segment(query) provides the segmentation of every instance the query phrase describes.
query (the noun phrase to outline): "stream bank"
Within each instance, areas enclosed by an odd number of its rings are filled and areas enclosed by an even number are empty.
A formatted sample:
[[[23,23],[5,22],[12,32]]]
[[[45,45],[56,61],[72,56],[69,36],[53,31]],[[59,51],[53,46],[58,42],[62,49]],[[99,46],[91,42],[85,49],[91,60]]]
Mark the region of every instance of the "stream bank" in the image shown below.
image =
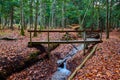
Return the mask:
[[[78,51],[82,51],[84,49],[84,46],[86,46],[86,45],[84,45],[84,43],[83,44],[79,44],[77,47],[72,44],[73,48],[63,59],[57,61],[57,64],[58,64],[58,68],[57,68],[57,71],[53,75],[52,77],[51,80],[67,80],[67,77],[71,74],[71,71],[67,69],[66,65],[67,65],[67,61],[69,61]],[[87,38],[87,40],[93,41],[96,40],[96,39],[93,38]],[[88,46],[88,45],[87,46]],[[69,65],[69,64],[68,64]]]

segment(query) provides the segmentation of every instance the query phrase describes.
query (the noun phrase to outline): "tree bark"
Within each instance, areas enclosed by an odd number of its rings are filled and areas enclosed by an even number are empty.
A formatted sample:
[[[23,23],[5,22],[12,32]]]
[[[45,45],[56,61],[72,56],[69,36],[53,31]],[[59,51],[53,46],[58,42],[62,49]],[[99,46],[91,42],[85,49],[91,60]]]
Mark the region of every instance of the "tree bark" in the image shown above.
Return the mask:
[[[108,0],[106,0],[106,5],[107,9],[106,14],[106,39],[109,39],[109,19],[108,15],[109,11],[108,13],[109,8],[109,4]]]
[[[55,18],[56,20],[55,15],[55,11],[56,7],[55,9],[56,5],[56,0],[54,0],[51,7],[51,27],[55,27],[55,22],[56,24]]]
[[[45,14],[44,16],[45,12],[44,14],[45,4],[43,4],[42,0],[40,0],[40,30],[44,25],[45,27]]]
[[[30,0],[30,17],[29,15],[30,21],[30,28],[33,28],[33,8],[32,3],[33,5],[33,0]]]
[[[112,28],[112,21],[111,16],[112,18],[112,0],[110,2],[110,20],[109,18],[110,22],[110,28]]]
[[[37,0],[36,4],[36,8],[35,19],[35,26],[34,30],[37,30],[38,16],[38,10],[39,4],[39,0]],[[37,32],[34,32],[34,37],[38,36],[37,35]]]
[[[1,17],[0,15],[0,31],[2,28]]]
[[[21,35],[24,35],[24,20],[23,7],[23,0],[21,0],[21,8],[20,6],[21,14]]]
[[[95,23],[94,14],[95,16],[94,11],[94,7],[95,3],[94,5],[94,0],[92,0],[92,16],[93,14],[92,19],[93,23],[92,21],[92,26],[94,29]]]
[[[63,0],[62,5],[62,26],[64,29],[65,25],[65,19],[64,15],[65,13],[64,4],[65,4]]]
[[[15,29],[13,27],[13,20],[14,8],[15,7],[11,6],[10,17],[11,21],[10,19],[10,29],[13,29],[11,30]]]

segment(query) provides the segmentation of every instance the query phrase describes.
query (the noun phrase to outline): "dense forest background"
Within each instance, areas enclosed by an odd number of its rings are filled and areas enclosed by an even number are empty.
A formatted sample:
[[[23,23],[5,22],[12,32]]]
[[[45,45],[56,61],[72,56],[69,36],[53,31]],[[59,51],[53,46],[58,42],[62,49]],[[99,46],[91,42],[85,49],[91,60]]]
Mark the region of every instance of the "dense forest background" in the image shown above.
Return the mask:
[[[11,28],[9,29],[14,29],[14,26],[18,26],[21,30],[22,31],[24,31],[24,29],[31,28],[38,29],[36,28],[42,29],[48,27],[61,27],[63,28],[68,26],[66,25],[75,24],[80,24],[81,28],[90,28],[88,27],[100,28],[104,29],[106,25],[106,24],[111,28],[118,28],[120,25],[120,1],[118,0],[0,0],[0,29]]]
[[[120,80],[120,0],[0,0],[0,80],[67,80],[67,76],[69,80]]]

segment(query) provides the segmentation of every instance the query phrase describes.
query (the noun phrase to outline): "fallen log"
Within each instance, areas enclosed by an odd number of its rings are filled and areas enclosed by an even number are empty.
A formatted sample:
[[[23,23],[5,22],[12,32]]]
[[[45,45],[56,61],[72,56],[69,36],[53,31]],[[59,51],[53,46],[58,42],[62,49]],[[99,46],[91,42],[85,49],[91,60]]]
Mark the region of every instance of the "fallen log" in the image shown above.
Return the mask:
[[[82,62],[74,71],[68,79],[68,80],[72,80],[76,74],[78,70],[82,68],[88,59],[92,56],[95,51],[97,47],[97,45],[95,45],[90,53]]]
[[[0,40],[8,40],[9,41],[16,40],[18,39],[14,38],[2,37],[4,38],[0,38]]]
[[[38,49],[39,49],[39,51],[31,53],[29,53],[31,54],[26,57],[25,58],[21,57],[23,60],[22,59],[19,63],[19,61],[16,63],[12,62],[15,64],[11,64],[5,67],[4,69],[0,70],[0,80],[6,80],[7,77],[16,72],[19,72],[26,68],[31,66],[38,62],[39,61],[44,61],[42,60],[47,59],[46,55],[47,57],[47,53],[44,52],[46,52],[46,48],[45,50],[44,46],[40,45],[35,47]],[[49,51],[51,51],[56,48],[59,44],[52,44],[54,45],[50,45],[50,47]],[[41,57],[38,56],[41,55]]]

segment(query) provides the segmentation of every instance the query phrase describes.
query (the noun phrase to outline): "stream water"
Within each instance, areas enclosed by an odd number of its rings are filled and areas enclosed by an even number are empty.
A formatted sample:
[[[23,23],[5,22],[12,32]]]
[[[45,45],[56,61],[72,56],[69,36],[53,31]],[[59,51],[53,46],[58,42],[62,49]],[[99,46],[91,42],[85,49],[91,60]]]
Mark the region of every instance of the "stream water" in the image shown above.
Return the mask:
[[[84,44],[80,44],[76,47],[73,45],[72,44],[73,48],[64,58],[65,59],[59,60],[57,62],[58,66],[59,65],[57,70],[52,76],[51,80],[67,80],[67,78],[71,73],[71,71],[67,69],[66,64],[67,66],[67,60],[71,58],[71,57],[77,53],[77,51],[83,50],[84,48]],[[90,41],[96,40],[97,39],[91,38],[86,39]],[[62,66],[61,67],[61,65],[62,65]]]
[[[66,80],[67,78],[71,73],[71,71],[67,69],[66,65],[67,67],[67,61],[66,60],[71,58],[71,57],[77,53],[77,51],[83,50],[84,48],[84,44],[80,44],[80,45],[76,47],[73,45],[73,49],[67,54],[69,55],[66,55],[64,59],[60,60],[57,61],[57,64],[61,66],[59,66],[58,67],[57,71],[53,74],[53,75],[51,79],[52,80]],[[62,66],[60,65],[62,65],[64,66]],[[61,63],[62,63],[62,64],[61,64]]]

